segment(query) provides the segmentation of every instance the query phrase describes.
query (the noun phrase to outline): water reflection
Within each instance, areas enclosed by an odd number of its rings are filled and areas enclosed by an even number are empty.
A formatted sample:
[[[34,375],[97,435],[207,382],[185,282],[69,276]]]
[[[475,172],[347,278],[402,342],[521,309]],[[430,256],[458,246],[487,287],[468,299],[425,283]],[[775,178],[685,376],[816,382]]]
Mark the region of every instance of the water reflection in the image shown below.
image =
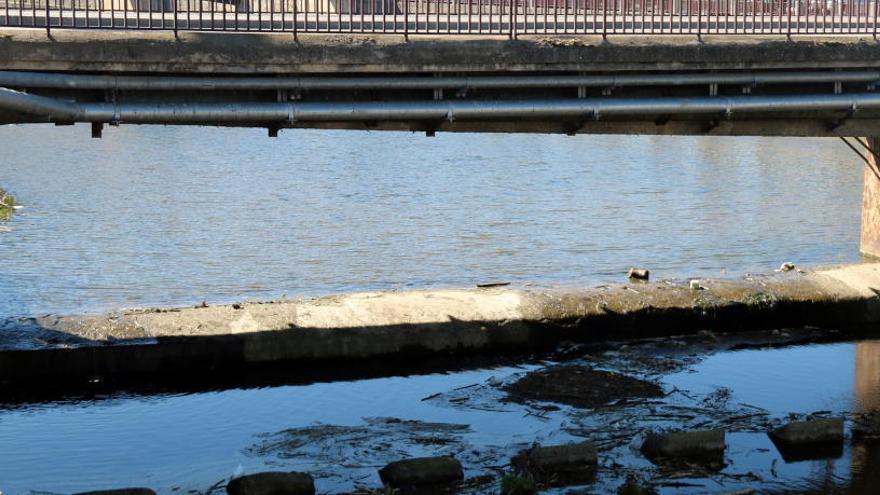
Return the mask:
[[[873,411],[880,411],[880,342],[861,342],[856,345],[855,368],[855,390],[856,396],[855,411],[861,413],[869,413]],[[853,442],[852,451],[852,473],[851,492],[855,494],[863,494],[876,493],[880,482],[880,445],[869,442]]]
[[[43,489],[60,493],[138,483],[156,487],[160,492],[204,490],[242,466],[246,473],[267,469],[298,469],[318,473],[318,488],[323,494],[379,485],[375,468],[393,457],[429,454],[439,448],[462,457],[469,477],[487,473],[487,466],[504,466],[512,454],[533,442],[560,443],[588,438],[603,444],[603,466],[592,492],[613,492],[626,476],[638,475],[660,488],[662,493],[713,493],[752,488],[775,493],[874,493],[880,484],[880,448],[847,442],[842,457],[786,463],[765,434],[770,426],[812,413],[846,416],[875,407],[880,340],[702,354],[707,348],[694,344],[686,356],[673,341],[631,347],[624,352],[592,354],[583,361],[609,369],[620,368],[635,376],[655,376],[669,395],[621,408],[585,410],[565,406],[547,410],[505,401],[503,387],[531,369],[509,367],[431,375],[143,397],[0,409],[0,460],[4,464],[0,488],[11,494]],[[639,433],[656,428],[717,428],[728,429],[727,467],[717,473],[669,478],[637,453]],[[460,425],[445,443],[423,442],[424,435],[394,430],[389,454],[371,448],[388,441],[388,418]],[[300,436],[325,431],[320,425],[333,425],[319,441],[302,444]],[[657,377],[653,362],[672,367]],[[493,484],[479,493],[495,493]],[[729,393],[717,394],[721,386],[729,388]],[[340,466],[341,456],[352,461]]]
[[[856,344],[855,365],[855,373],[856,411],[865,412],[880,410],[880,342],[869,341]]]

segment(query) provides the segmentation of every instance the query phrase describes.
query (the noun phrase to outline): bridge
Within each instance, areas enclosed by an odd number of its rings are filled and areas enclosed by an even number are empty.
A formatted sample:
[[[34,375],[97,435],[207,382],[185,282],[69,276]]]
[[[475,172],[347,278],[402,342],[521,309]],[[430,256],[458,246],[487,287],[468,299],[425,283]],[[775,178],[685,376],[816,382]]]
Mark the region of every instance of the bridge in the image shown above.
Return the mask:
[[[528,133],[804,136],[841,138],[866,163],[861,252],[880,257],[880,109],[880,44],[877,40],[877,0],[112,0],[0,0],[0,124],[49,123],[57,125],[89,123],[92,137],[101,137],[106,125],[171,124],[263,127],[273,137],[285,128],[324,128],[423,132],[517,132]]]

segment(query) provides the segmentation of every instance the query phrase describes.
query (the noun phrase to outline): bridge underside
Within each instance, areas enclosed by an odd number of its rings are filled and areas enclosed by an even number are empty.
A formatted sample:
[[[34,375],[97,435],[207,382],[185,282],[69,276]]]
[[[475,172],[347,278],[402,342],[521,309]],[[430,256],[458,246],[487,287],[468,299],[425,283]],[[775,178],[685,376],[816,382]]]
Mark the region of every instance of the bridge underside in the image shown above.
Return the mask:
[[[263,127],[274,133],[283,128],[321,128],[447,132],[524,132],[528,133],[811,136],[880,136],[880,92],[874,91],[880,78],[880,45],[872,39],[824,37],[789,41],[782,37],[654,37],[602,39],[598,37],[445,38],[339,35],[303,36],[259,34],[191,33],[53,30],[51,39],[41,29],[0,29],[0,87],[9,90],[0,95],[0,123],[92,122],[98,130],[102,124],[184,124]]]
[[[874,92],[874,81],[839,83],[829,79],[854,75],[867,79],[880,78],[880,71],[755,73],[751,75],[783,78],[805,74],[824,81],[769,84],[724,83],[724,77],[731,74],[703,73],[661,74],[669,78],[715,79],[717,83],[649,83],[631,86],[511,87],[485,89],[467,82],[471,74],[457,75],[460,86],[417,89],[375,88],[358,90],[357,85],[389,86],[411,84],[431,85],[432,78],[399,73],[380,78],[352,75],[346,78],[307,75],[288,86],[275,89],[195,90],[187,89],[104,89],[100,79],[89,89],[62,88],[76,84],[76,77],[48,88],[36,84],[14,84],[22,72],[0,72],[0,105],[0,123],[55,123],[132,124],[245,126],[267,128],[271,134],[286,128],[389,130],[423,132],[500,132],[582,134],[745,135],[764,136],[880,136],[880,92]],[[560,73],[534,73],[521,77],[479,75],[488,84],[528,85],[544,79],[583,78],[580,74]],[[342,85],[338,90],[297,89],[302,82],[321,84],[327,81]],[[234,78],[184,78],[180,82],[210,85],[226,81],[239,82]],[[258,86],[271,85],[276,78],[248,78]],[[129,80],[150,86],[155,76],[134,77]],[[633,77],[657,78],[657,74],[636,73]],[[175,85],[173,76],[160,80]],[[605,74],[592,74],[587,77],[605,78]],[[44,74],[24,74],[42,78]]]
[[[390,73],[379,76],[351,73],[256,76],[167,74],[133,74],[0,71],[0,123],[92,123],[98,133],[103,124],[205,125],[263,127],[272,135],[284,128],[311,128],[440,132],[502,132],[580,134],[751,135],[764,136],[880,136],[880,93],[874,90],[880,71],[868,68],[846,70],[693,71],[613,73],[602,72],[536,71],[526,73],[468,72],[420,74]]]
[[[849,118],[842,112],[828,112],[820,115],[795,116],[774,114],[743,119],[726,118],[721,115],[714,117],[698,116],[676,116],[674,120],[662,115],[654,119],[626,118],[581,121],[564,119],[540,120],[471,120],[465,121],[411,120],[320,121],[292,122],[268,121],[234,122],[210,119],[186,122],[156,120],[149,123],[164,125],[202,125],[226,127],[254,127],[265,128],[271,137],[283,129],[310,129],[385,130],[424,133],[429,136],[445,132],[488,133],[519,133],[576,135],[597,134],[723,136],[834,137],[880,135],[880,115]],[[45,119],[35,119],[28,115],[0,111],[0,122],[7,124],[44,123]],[[93,137],[100,137],[104,124],[111,126],[135,123],[108,119],[104,123],[93,124]],[[67,125],[75,122],[61,122],[56,125]]]

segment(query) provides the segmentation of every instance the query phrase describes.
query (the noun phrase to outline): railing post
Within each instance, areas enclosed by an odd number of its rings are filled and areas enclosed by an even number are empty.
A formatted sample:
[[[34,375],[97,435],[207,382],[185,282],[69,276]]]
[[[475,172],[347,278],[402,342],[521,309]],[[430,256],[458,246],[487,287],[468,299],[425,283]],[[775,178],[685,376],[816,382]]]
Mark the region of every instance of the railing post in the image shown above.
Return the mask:
[[[45,0],[45,25],[47,37],[51,38],[50,14],[49,0]],[[61,13],[60,15],[59,19],[61,19]],[[63,3],[62,6],[63,9]],[[75,23],[75,18],[74,21]]]
[[[404,38],[407,42],[409,39],[408,35],[409,33],[409,8],[410,0],[404,0]]]
[[[607,4],[607,0],[603,0],[603,13],[602,30],[602,34],[603,40],[607,39],[607,17],[608,13]]]
[[[787,32],[787,37],[790,41],[791,37],[791,33],[792,11],[792,0],[783,0],[787,2],[786,3],[788,11]]]
[[[175,39],[179,39],[178,26],[178,0],[171,0],[172,2],[173,26],[173,30]],[[163,28],[164,26],[164,18],[163,20]]]
[[[878,14],[877,9],[878,11],[878,2],[877,0],[873,0],[873,7],[874,11],[873,22],[873,37],[876,41],[877,37],[877,30]]]
[[[698,39],[701,39],[702,27],[702,0],[698,0],[698,24],[697,35]]]
[[[509,39],[515,39],[514,8],[514,2],[517,0],[508,0],[509,10]]]

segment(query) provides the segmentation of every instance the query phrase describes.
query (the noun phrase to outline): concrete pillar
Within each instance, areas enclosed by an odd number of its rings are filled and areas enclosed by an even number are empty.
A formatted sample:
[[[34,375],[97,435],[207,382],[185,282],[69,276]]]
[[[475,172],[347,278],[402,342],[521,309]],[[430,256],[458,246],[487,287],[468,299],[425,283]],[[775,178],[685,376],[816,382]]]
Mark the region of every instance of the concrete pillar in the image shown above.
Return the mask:
[[[863,255],[880,258],[880,163],[874,155],[866,151],[865,154],[869,161],[864,168],[864,174],[861,226],[860,251]],[[880,137],[866,138],[870,148],[880,154]]]

